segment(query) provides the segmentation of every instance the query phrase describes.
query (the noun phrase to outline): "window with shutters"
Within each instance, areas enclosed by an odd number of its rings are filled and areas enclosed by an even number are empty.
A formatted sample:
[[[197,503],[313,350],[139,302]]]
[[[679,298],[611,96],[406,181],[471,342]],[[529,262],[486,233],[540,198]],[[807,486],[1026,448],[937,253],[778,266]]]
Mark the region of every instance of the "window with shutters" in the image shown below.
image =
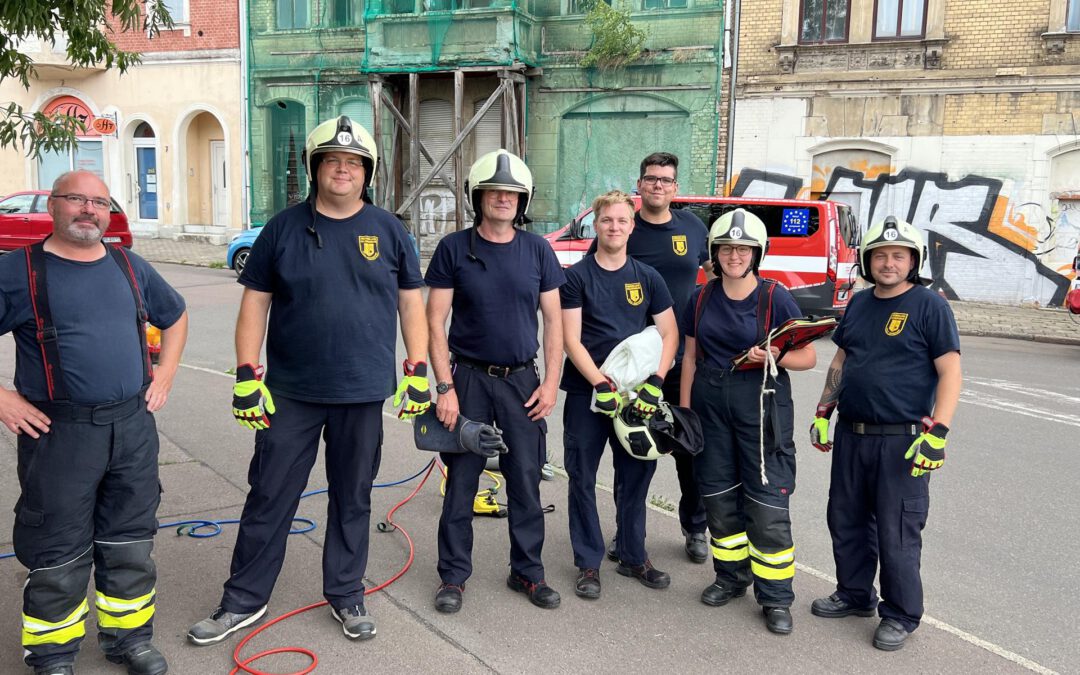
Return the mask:
[[[473,133],[474,160],[488,153],[501,148],[502,108],[502,102],[501,98],[495,101],[475,127]],[[487,97],[475,101],[473,111],[474,117],[486,101]]]
[[[338,115],[344,115],[349,117],[353,122],[361,125],[370,133],[372,133],[373,125],[373,117],[372,108],[368,99],[359,97],[345,99],[340,102],[338,108]]]
[[[453,109],[450,101],[443,99],[428,99],[421,102],[419,107],[420,127],[419,137],[431,155],[433,160],[437,162],[443,156],[453,143]],[[422,181],[431,172],[432,164],[420,153],[420,172]],[[447,162],[440,173],[453,180],[453,162]],[[446,185],[440,176],[436,176],[429,185]]]

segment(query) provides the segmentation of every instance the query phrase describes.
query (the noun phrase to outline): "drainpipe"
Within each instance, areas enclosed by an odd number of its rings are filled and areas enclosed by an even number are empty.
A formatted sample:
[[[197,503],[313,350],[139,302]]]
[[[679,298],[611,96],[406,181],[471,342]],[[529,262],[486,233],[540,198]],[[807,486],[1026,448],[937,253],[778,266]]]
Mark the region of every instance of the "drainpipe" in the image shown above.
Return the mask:
[[[251,186],[250,163],[250,153],[251,143],[249,127],[250,84],[249,71],[250,56],[248,46],[249,31],[247,2],[239,2],[239,24],[240,32],[239,36],[240,58],[240,94],[241,98],[240,115],[240,132],[238,141],[241,145],[241,161],[242,175],[241,198],[241,230],[246,230],[250,228],[250,192]]]
[[[729,95],[726,145],[725,150],[725,183],[730,183],[732,175],[732,160],[734,140],[734,129],[736,101],[736,86],[739,52],[739,41],[741,9],[741,0],[733,0],[734,5],[733,9],[734,15],[731,25],[732,36],[731,63],[731,69],[729,79]]]

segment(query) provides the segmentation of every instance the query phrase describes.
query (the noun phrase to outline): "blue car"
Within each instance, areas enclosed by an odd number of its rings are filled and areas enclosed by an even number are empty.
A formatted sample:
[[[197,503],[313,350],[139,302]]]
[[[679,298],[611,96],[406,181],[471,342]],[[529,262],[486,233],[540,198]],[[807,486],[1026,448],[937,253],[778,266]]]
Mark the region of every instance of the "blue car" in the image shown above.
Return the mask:
[[[262,227],[256,227],[251,229],[244,231],[234,237],[231,241],[228,247],[226,257],[226,266],[234,270],[238,277],[241,274],[249,256],[252,245],[259,234],[262,230]]]
[[[253,243],[262,230],[261,225],[245,231],[235,236],[231,241],[228,247],[226,257],[226,266],[234,270],[238,277],[241,274],[249,256]],[[409,238],[418,256],[420,255],[415,238],[410,231]]]

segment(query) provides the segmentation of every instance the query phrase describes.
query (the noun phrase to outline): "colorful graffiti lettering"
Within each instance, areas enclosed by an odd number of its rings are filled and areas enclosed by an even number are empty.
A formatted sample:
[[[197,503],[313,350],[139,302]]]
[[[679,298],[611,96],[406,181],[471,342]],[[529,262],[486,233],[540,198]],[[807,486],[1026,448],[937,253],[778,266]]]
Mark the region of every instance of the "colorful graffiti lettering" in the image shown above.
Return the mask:
[[[862,227],[894,214],[920,227],[927,235],[929,265],[922,273],[932,279],[932,286],[952,299],[1018,304],[1034,302],[1042,306],[1061,306],[1068,290],[1071,274],[1071,262],[1080,240],[1080,201],[1054,200],[1055,213],[1047,214],[1040,203],[1010,201],[1006,181],[972,174],[954,181],[945,174],[907,169],[895,174],[874,171],[871,177],[854,168],[835,167],[820,197],[844,196],[846,201],[856,204],[856,216]],[[747,169],[741,172],[731,188],[731,195],[793,198],[804,195],[802,179],[784,173]]]

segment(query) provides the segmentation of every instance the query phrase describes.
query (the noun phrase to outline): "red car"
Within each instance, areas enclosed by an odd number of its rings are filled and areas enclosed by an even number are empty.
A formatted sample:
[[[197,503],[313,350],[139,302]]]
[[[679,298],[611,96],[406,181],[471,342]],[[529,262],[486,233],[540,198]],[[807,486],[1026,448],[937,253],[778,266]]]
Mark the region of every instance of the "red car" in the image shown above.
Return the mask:
[[[855,248],[860,234],[855,218],[847,205],[832,201],[737,197],[722,197],[677,195],[671,205],[671,209],[687,209],[694,213],[708,226],[724,213],[737,208],[743,208],[761,218],[767,228],[770,239],[770,249],[762,264],[761,275],[776,280],[788,287],[803,311],[817,314],[842,312],[849,300],[854,279],[853,269],[857,256]],[[561,264],[566,267],[583,258],[595,238],[592,209],[588,208],[569,224],[545,236],[554,249]],[[640,208],[640,195],[632,195],[636,208]],[[705,283],[704,272],[699,270],[698,283]]]
[[[39,190],[14,193],[0,200],[0,251],[11,251],[43,239],[53,231],[53,221],[47,210],[48,191]],[[129,228],[128,219],[116,201],[112,200],[109,225],[103,239],[103,243],[117,243],[129,249],[132,245],[132,236]]]

